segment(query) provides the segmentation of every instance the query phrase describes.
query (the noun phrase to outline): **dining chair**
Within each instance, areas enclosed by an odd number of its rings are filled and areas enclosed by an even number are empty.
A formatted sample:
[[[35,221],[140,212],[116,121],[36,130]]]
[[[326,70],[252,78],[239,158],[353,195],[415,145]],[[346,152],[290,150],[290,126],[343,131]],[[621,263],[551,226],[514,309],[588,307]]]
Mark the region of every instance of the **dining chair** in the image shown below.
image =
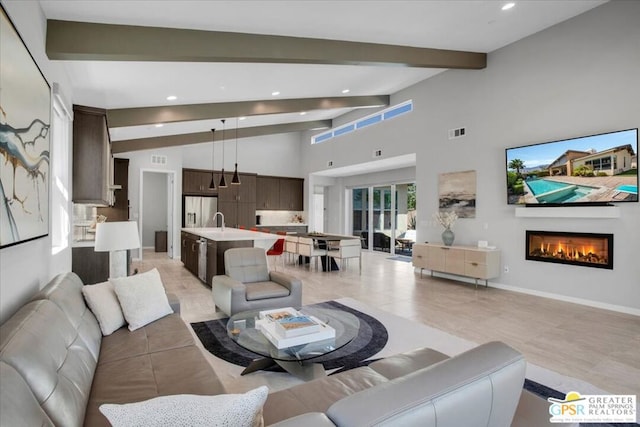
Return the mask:
[[[284,250],[288,255],[289,257],[294,256],[294,264],[297,264],[298,250],[298,245],[299,237],[294,235],[286,235],[285,240],[285,245]]]
[[[316,248],[314,240],[310,238],[300,237],[298,244],[298,255],[307,257],[311,260],[311,259],[315,258],[316,270],[318,270],[318,259],[323,256],[327,256],[327,250],[325,249]]]
[[[338,246],[337,250],[332,250],[328,252],[328,256],[340,261],[340,267],[343,271],[346,265],[346,261],[351,258],[357,258],[359,263],[359,274],[361,275],[362,268],[361,245],[361,240],[358,238],[354,239],[343,239],[338,242]]]
[[[267,250],[266,254],[268,259],[273,256],[274,260],[273,267],[274,265],[274,270],[277,270],[276,266],[277,262],[277,258],[281,258],[283,270],[285,266],[284,264],[284,260],[283,256],[285,243],[285,237],[278,239],[271,248]]]

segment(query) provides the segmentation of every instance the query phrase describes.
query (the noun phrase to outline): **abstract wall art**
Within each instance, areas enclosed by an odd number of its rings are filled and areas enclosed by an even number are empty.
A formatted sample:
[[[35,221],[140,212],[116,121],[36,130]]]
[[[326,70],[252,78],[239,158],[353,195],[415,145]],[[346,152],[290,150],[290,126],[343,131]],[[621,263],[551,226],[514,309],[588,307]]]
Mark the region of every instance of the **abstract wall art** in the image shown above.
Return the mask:
[[[0,8],[0,204],[0,248],[6,247],[47,236],[49,231],[50,134],[51,106],[50,87],[3,8]]]
[[[476,214],[476,170],[446,173],[439,174],[439,210],[444,212],[451,211],[455,211],[460,218],[475,218]]]

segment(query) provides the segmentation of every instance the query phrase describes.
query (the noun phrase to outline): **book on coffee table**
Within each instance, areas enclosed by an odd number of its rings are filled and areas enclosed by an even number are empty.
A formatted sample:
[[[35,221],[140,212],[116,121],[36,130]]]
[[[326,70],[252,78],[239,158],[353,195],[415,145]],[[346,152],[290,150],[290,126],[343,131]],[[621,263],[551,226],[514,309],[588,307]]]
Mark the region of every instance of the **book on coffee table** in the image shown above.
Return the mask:
[[[276,321],[282,319],[291,317],[300,316],[299,312],[291,307],[287,307],[283,308],[275,309],[260,311],[259,314],[259,319],[267,319],[271,321]]]
[[[278,349],[282,349],[335,338],[336,334],[335,329],[328,325],[323,323],[316,319],[320,325],[320,331],[287,338],[281,335],[276,328],[276,323],[265,318],[256,321],[255,327]]]
[[[298,316],[284,317],[277,320],[275,322],[277,332],[284,338],[289,338],[312,333],[319,332],[321,329],[321,325],[312,316],[300,315]]]

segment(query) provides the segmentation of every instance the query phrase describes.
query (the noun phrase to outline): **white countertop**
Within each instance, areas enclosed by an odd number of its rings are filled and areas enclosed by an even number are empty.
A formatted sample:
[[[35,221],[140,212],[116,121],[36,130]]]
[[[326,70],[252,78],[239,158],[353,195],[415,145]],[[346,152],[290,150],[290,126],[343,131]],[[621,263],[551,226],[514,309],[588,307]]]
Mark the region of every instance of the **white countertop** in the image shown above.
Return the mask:
[[[256,225],[256,227],[261,228],[276,227],[295,226],[306,226],[309,224],[303,223],[277,223],[273,224],[266,224]]]
[[[278,235],[256,231],[244,230],[227,227],[222,232],[222,228],[215,227],[217,228],[182,228],[182,231],[214,241],[254,241],[254,247],[262,247],[266,249],[270,248],[276,241],[278,239]]]
[[[95,240],[82,240],[80,241],[73,241],[71,246],[74,247],[94,247],[95,245]]]

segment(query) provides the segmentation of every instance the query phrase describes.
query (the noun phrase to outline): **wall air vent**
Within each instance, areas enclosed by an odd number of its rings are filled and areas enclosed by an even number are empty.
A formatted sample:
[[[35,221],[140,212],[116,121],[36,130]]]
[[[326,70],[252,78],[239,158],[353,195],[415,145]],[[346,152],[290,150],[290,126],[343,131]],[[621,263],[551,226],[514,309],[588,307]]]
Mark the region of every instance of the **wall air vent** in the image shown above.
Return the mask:
[[[373,155],[372,156],[373,158],[377,158],[382,157],[382,151],[381,149],[377,149],[373,151]]]
[[[167,156],[163,155],[151,155],[151,164],[156,165],[166,165],[167,163]]]
[[[466,128],[462,127],[463,128],[451,129],[448,132],[448,136],[449,140],[458,138],[463,137],[466,135]]]

